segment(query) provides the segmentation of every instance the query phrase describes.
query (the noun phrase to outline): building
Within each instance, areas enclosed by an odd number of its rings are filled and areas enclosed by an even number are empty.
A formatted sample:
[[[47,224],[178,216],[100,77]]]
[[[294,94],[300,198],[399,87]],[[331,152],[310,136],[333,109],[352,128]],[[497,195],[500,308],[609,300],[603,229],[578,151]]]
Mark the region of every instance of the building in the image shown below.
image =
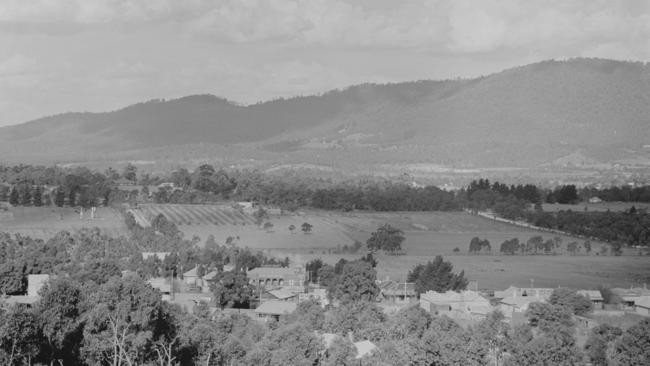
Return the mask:
[[[50,274],[29,274],[28,277],[28,281],[27,296],[32,297],[39,297],[39,292],[42,288],[50,279]]]
[[[303,267],[288,268],[286,267],[258,267],[247,272],[247,276],[251,284],[256,286],[275,287],[303,287],[306,280],[306,273]]]
[[[40,298],[40,294],[39,293],[42,288],[50,279],[50,275],[46,274],[30,274],[27,279],[28,283],[27,295],[3,296],[5,297],[0,296],[0,306],[5,307],[10,307],[15,305],[19,305],[29,307],[33,306]]]
[[[594,307],[594,309],[598,310],[603,309],[604,300],[600,291],[596,290],[578,290],[576,293],[585,297],[591,301]]]
[[[640,315],[646,316],[650,316],[650,296],[641,296],[635,300],[634,306],[635,312],[636,313]]]
[[[428,291],[420,296],[420,307],[426,311],[433,314],[447,315],[453,318],[482,318],[494,309],[488,300],[475,291],[464,291],[460,292],[448,291],[444,293],[440,293],[433,291]]]
[[[414,288],[414,283],[405,283],[407,282],[400,283],[388,280],[390,281],[383,281],[379,286],[383,301],[392,302],[402,304],[407,303],[413,303],[417,301],[417,294]]]
[[[258,319],[264,321],[274,320],[279,321],[283,317],[294,312],[298,304],[295,302],[289,302],[274,300],[264,301],[258,308],[254,309]]]
[[[547,302],[555,288],[535,288],[531,287],[527,288],[521,288],[514,286],[509,286],[506,290],[500,291],[495,291],[494,296],[496,298],[521,297],[525,297],[527,296],[544,299]]]
[[[168,278],[156,277],[158,278],[152,278],[146,281],[151,287],[158,290],[162,295],[162,300],[167,300],[171,299],[172,289],[172,281]]]
[[[543,298],[530,296],[513,296],[507,297],[499,301],[499,310],[503,313],[506,318],[513,318],[517,314],[524,314],[527,310],[530,304],[536,302],[546,302],[547,300]]]

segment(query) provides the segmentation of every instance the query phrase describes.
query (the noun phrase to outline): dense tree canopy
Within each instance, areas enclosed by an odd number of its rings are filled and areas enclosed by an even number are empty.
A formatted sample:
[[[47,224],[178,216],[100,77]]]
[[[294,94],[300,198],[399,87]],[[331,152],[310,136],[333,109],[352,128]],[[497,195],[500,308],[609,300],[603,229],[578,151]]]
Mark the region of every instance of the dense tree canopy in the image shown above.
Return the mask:
[[[418,264],[407,274],[407,282],[415,282],[415,291],[418,293],[423,293],[430,290],[438,292],[445,292],[449,290],[458,291],[464,290],[467,286],[468,282],[464,275],[464,270],[457,274],[453,272],[453,263],[443,260],[442,256],[437,256],[434,260],[430,261],[425,264]]]

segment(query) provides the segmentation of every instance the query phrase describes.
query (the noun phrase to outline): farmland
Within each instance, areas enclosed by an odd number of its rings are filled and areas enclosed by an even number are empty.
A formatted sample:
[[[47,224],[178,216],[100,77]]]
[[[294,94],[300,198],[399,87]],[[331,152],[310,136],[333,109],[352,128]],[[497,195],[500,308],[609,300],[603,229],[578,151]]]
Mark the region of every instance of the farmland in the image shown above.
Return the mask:
[[[650,281],[650,256],[638,256],[638,251],[626,250],[622,257],[589,255],[527,256],[503,256],[498,254],[498,247],[502,241],[516,237],[523,241],[535,235],[540,235],[546,240],[558,235],[518,227],[459,212],[443,213],[439,212],[421,213],[406,212],[386,213],[311,211],[299,212],[294,214],[271,216],[268,221],[274,225],[271,229],[265,230],[255,225],[252,216],[243,214],[243,218],[232,213],[233,209],[228,206],[168,205],[141,206],[148,215],[162,213],[177,224],[187,237],[198,236],[203,240],[210,234],[214,235],[217,241],[224,242],[228,236],[238,237],[237,245],[261,250],[280,257],[289,256],[295,262],[303,263],[316,257],[333,264],[341,258],[357,259],[361,254],[332,254],[340,247],[351,244],[356,240],[363,243],[378,226],[388,223],[404,231],[406,239],[403,245],[406,255],[397,256],[379,255],[378,276],[382,278],[404,279],[408,270],[417,264],[431,260],[436,255],[442,255],[453,263],[457,270],[464,270],[469,278],[477,280],[480,288],[504,288],[511,285],[528,286],[532,278],[537,286],[569,286],[585,288],[595,288],[599,285],[628,286]],[[475,236],[488,239],[492,245],[493,255],[466,255],[470,239]],[[314,226],[310,234],[303,234],[299,228],[304,221]],[[581,239],[560,235],[563,243],[574,241],[582,243]],[[603,243],[592,242],[595,253]],[[294,224],[298,229],[293,233],[287,228]],[[456,247],[461,250],[457,253],[453,252]],[[229,222],[223,217],[231,217]]]
[[[90,219],[90,213],[86,212],[82,218],[78,210],[66,207],[62,208],[58,207],[12,207],[9,211],[11,215],[3,218],[0,222],[0,231],[11,233],[18,233],[36,238],[46,239],[51,237],[60,231],[64,230],[74,232],[82,228],[98,227],[105,233],[112,236],[126,235],[126,228],[123,222],[122,216],[117,209],[102,207],[98,208],[94,219]]]
[[[627,249],[621,257],[595,255],[602,243],[592,242],[592,254],[545,256],[503,256],[498,254],[500,242],[516,237],[523,241],[540,234],[546,241],[556,235],[506,224],[461,212],[398,212],[394,213],[360,212],[306,211],[280,215],[270,215],[267,221],[273,225],[267,229],[259,228],[250,212],[243,212],[226,205],[162,205],[144,204],[131,211],[145,222],[160,214],[173,221],[188,239],[198,235],[202,244],[210,234],[221,244],[229,237],[238,238],[235,243],[240,246],[258,250],[280,257],[289,256],[294,263],[303,263],[316,257],[333,264],[341,258],[356,259],[362,254],[336,254],[341,247],[353,244],[355,240],[364,243],[378,226],[388,223],[404,231],[406,239],[403,245],[405,255],[398,256],[378,255],[378,277],[383,278],[404,279],[409,269],[438,255],[442,255],[453,263],[457,270],[464,270],[468,278],[478,281],[479,288],[504,288],[510,285],[528,286],[532,278],[536,286],[567,286],[590,288],[605,285],[625,287],[650,282],[650,256],[639,256],[637,250]],[[75,231],[79,228],[97,226],[113,236],[125,234],[122,217],[116,209],[100,208],[96,219],[80,219],[78,211],[68,208],[28,208],[12,208],[13,218],[0,221],[0,230],[43,238],[49,237],[61,230]],[[493,255],[467,255],[469,243],[474,236],[490,240]],[[313,226],[311,233],[304,233],[299,229],[305,221]],[[584,241],[568,236],[560,236],[563,243]],[[297,228],[292,231],[288,230],[291,225]]]

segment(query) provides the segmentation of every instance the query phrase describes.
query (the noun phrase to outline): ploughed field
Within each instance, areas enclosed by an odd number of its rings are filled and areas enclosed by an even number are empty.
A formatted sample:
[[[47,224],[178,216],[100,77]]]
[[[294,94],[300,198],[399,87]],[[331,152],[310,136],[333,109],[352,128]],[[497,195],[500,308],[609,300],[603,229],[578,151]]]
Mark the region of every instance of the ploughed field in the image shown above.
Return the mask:
[[[64,230],[71,232],[75,232],[82,228],[98,227],[106,234],[116,237],[127,234],[123,218],[118,210],[108,207],[98,207],[93,219],[90,212],[85,210],[82,218],[79,209],[66,207],[12,207],[0,217],[0,231],[15,234],[22,234],[36,238],[47,239]]]

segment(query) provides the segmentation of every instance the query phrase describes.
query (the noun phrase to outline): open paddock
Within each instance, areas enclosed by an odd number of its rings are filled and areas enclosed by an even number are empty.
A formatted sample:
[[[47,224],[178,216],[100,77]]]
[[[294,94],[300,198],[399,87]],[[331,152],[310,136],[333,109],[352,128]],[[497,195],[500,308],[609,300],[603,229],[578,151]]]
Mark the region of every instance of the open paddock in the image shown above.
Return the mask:
[[[66,207],[13,207],[9,210],[13,213],[13,219],[0,221],[0,231],[16,234],[28,235],[35,238],[47,239],[64,230],[74,232],[84,228],[98,227],[105,233],[112,236],[126,235],[126,227],[121,214],[117,210],[107,207],[98,207],[96,213],[94,220],[90,218],[90,212],[87,210],[82,218],[78,209]]]

